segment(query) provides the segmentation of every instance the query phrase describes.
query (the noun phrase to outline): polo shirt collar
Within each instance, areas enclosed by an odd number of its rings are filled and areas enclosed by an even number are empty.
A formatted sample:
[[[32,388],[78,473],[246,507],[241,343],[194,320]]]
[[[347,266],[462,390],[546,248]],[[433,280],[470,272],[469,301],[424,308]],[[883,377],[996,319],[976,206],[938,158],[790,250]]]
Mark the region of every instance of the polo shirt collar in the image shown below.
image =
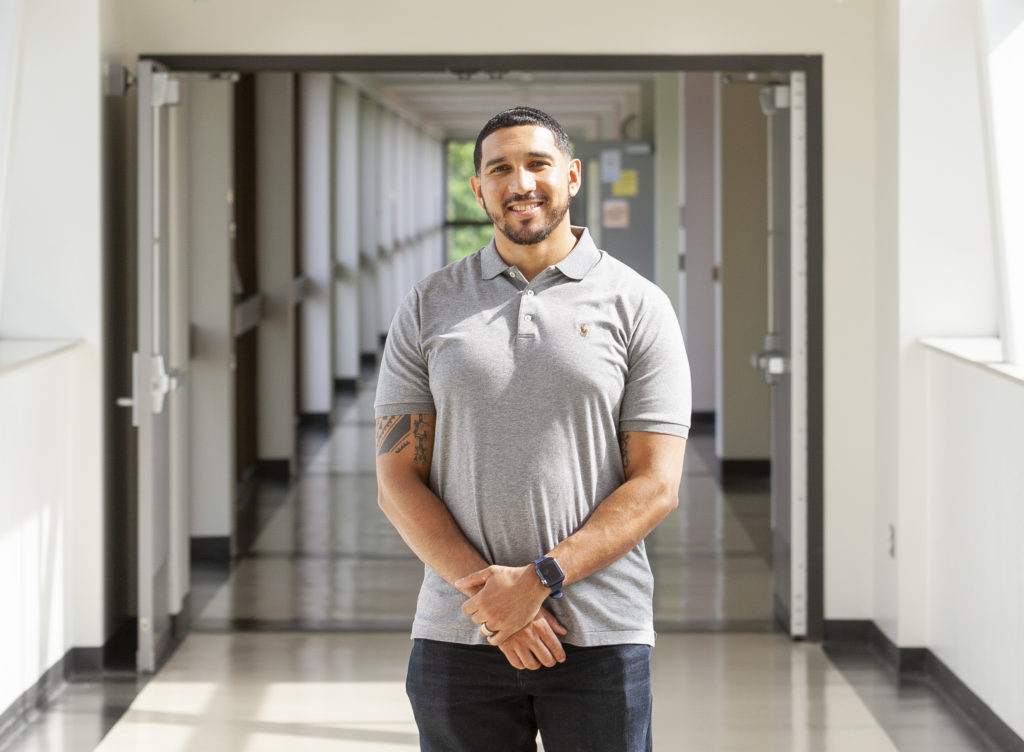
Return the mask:
[[[587,228],[574,226],[570,229],[577,238],[577,243],[571,252],[563,259],[554,266],[567,277],[577,280],[582,279],[594,266],[600,258],[600,252],[595,245]],[[496,248],[493,237],[488,245],[481,250],[481,275],[483,279],[492,279],[502,274],[511,268],[501,257]]]

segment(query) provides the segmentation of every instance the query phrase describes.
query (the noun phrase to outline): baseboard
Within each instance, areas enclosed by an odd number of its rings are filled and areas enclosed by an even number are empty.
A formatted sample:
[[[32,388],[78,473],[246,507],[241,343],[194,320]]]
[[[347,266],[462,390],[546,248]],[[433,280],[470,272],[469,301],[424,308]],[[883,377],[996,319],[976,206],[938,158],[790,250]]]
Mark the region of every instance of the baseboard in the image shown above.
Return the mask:
[[[950,669],[928,649],[924,671],[937,688],[952,703],[963,710],[980,729],[1004,752],[1024,752],[1024,738],[1018,735]]]
[[[334,378],[334,390],[336,394],[355,394],[357,390],[358,382],[357,378]]]
[[[74,647],[67,651],[64,656],[55,663],[9,707],[0,714],[0,749],[4,748],[9,741],[20,732],[33,715],[45,707],[68,681],[96,680],[102,678],[104,671],[103,663],[104,651],[103,647]]]
[[[877,653],[888,667],[898,676],[919,675],[926,679],[956,707],[968,715],[981,731],[1006,752],[1024,752],[1024,740],[1011,729],[999,716],[928,648],[901,648],[895,645],[874,621],[866,620],[826,620],[824,624],[824,640],[826,644],[856,644],[869,647]]]
[[[285,458],[279,459],[261,459],[257,461],[256,474],[258,478],[270,480],[288,480],[291,476],[291,463],[289,459]]]
[[[65,682],[66,663],[68,659],[66,654],[52,666],[12,704],[0,714],[0,749],[4,748],[9,740],[19,733],[27,719],[35,712],[46,705],[49,700],[58,692]]]
[[[229,536],[206,536],[202,537],[192,536],[190,540],[190,556],[193,561],[207,563],[222,563],[230,561],[231,556]]]
[[[720,463],[720,470],[723,480],[759,479],[770,478],[771,470],[771,459],[722,459]]]
[[[694,411],[691,415],[690,433],[704,435],[713,434],[715,427],[715,411]]]
[[[136,672],[136,657],[138,642],[138,633],[137,618],[124,618],[103,646],[103,656],[104,668],[107,673],[115,673]]]
[[[299,422],[300,426],[305,427],[330,429],[330,418],[329,413],[302,413],[299,417]]]
[[[172,646],[168,653],[171,654],[184,639],[188,632],[191,622],[191,593],[187,593],[182,603],[181,610],[177,613],[171,615],[170,633]]]
[[[66,681],[90,681],[101,677],[105,673],[104,660],[104,647],[77,647],[70,649],[65,657],[64,677]]]

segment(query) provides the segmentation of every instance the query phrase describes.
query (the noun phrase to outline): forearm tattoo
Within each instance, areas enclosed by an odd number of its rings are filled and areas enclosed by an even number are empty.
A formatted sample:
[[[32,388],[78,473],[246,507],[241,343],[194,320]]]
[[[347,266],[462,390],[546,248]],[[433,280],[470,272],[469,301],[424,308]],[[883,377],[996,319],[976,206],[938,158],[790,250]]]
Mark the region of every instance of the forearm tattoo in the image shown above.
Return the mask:
[[[415,440],[413,460],[415,464],[427,464],[428,460],[427,455],[427,441],[429,437],[426,428],[426,422],[422,415],[415,415],[412,430]]]
[[[413,464],[424,465],[429,464],[428,450],[431,436],[426,417],[420,414],[406,414],[384,417],[376,419],[376,452],[378,456],[391,453],[400,455],[407,447],[413,446]]]
[[[630,433],[622,433],[619,439],[621,454],[622,455],[623,469],[628,469],[630,463],[629,452],[629,447]]]

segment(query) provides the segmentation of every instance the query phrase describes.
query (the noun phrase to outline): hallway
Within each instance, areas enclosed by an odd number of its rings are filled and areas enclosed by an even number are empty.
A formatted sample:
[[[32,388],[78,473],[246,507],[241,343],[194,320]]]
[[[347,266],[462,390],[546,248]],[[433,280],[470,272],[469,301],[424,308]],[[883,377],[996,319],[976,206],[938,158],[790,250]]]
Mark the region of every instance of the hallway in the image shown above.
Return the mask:
[[[129,678],[69,685],[5,752],[183,752],[222,751],[409,750],[417,748],[416,728],[403,690],[409,628],[422,569],[376,507],[372,431],[373,373],[366,372],[356,396],[340,396],[332,431],[303,431],[301,472],[295,483],[260,482],[256,518],[241,524],[240,537],[245,552],[228,572],[210,567],[193,568],[193,631],[157,675],[147,682]],[[657,582],[655,609],[660,637],[654,654],[655,732],[659,749],[712,751],[953,752],[994,749],[922,681],[895,680],[865,648],[843,649],[795,642],[771,630],[770,508],[765,483],[749,481],[724,490],[717,478],[712,436],[696,431],[689,442],[680,506],[647,541]]]

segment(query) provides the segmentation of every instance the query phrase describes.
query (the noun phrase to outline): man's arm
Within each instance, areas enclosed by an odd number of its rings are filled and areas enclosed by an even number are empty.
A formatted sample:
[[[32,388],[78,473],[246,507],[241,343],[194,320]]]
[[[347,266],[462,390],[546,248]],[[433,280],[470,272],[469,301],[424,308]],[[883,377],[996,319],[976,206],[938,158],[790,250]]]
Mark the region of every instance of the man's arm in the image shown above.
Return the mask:
[[[670,435],[645,432],[625,432],[620,439],[626,481],[598,505],[585,524],[547,553],[558,561],[565,574],[564,586],[579,581],[606,567],[626,554],[657,526],[678,504],[678,493],[685,449],[685,439]],[[551,592],[540,583],[532,565],[517,567],[490,566],[456,582],[457,587],[481,588],[462,607],[478,624],[486,622],[489,628],[498,633],[489,641],[498,646],[531,618]]]
[[[376,462],[379,506],[416,556],[452,585],[463,575],[487,567],[487,562],[465,536],[441,500],[430,490],[428,483],[433,447],[436,418],[435,414],[410,414],[381,417],[376,420]],[[509,662],[516,668],[538,668],[542,665],[551,666],[564,660],[565,655],[556,634],[565,634],[566,630],[538,604],[520,632],[501,646]],[[479,588],[468,586],[457,587],[468,598]]]
[[[377,418],[376,425],[378,503],[386,516],[412,551],[446,581],[452,584],[467,572],[487,566],[486,561],[465,537],[445,506],[428,486],[436,416],[432,414],[408,414]]]

